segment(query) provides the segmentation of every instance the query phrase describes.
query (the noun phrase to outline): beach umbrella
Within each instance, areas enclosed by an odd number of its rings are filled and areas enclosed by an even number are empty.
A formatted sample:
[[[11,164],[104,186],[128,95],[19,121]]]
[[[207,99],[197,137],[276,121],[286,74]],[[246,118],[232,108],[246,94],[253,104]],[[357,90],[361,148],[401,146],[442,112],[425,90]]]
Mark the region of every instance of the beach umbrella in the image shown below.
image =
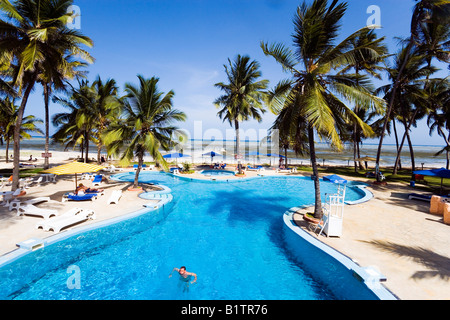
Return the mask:
[[[328,181],[332,183],[341,184],[346,184],[347,182],[347,180],[336,175],[329,175],[331,176],[327,176],[323,177],[323,180]]]
[[[163,156],[163,158],[168,159],[176,159],[176,164],[178,158],[183,158],[190,157],[192,156],[180,153],[171,153],[173,154],[168,154]]]
[[[210,156],[211,158],[211,164],[212,162],[214,157],[217,156],[222,156],[222,155],[217,153],[213,151],[206,153],[201,156]]]
[[[413,174],[421,175],[425,176],[429,176],[441,178],[441,184],[440,189],[442,194],[443,183],[443,179],[449,179],[450,177],[450,170],[448,170],[444,168],[439,168],[441,169],[424,170],[414,171]]]
[[[99,165],[79,162],[75,161],[70,163],[51,168],[44,171],[41,173],[47,174],[64,175],[68,175],[75,174],[75,189],[77,186],[77,174],[97,172],[105,168]]]

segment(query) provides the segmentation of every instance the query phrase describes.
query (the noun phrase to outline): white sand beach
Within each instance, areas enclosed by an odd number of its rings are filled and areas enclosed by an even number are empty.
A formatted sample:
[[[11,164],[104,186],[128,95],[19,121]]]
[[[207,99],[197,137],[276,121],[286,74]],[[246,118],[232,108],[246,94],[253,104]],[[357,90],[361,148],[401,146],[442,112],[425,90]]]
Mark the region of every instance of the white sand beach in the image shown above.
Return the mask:
[[[353,259],[361,266],[373,266],[387,277],[386,287],[402,300],[450,300],[450,226],[444,224],[442,216],[428,214],[429,203],[406,199],[411,190],[408,186],[390,183],[386,186],[368,186],[375,198],[366,203],[352,206],[345,206],[344,233],[341,238],[328,238],[322,235],[318,239]],[[38,206],[65,212],[74,207],[92,209],[97,213],[97,219],[73,227],[85,226],[134,212],[143,208],[143,204],[149,202],[138,197],[137,192],[126,190],[131,184],[109,180],[102,185],[105,194],[95,201],[82,202],[60,202],[64,193],[72,191],[75,186],[73,176],[59,176],[55,183],[50,182],[38,187],[30,187],[23,199],[47,196],[51,198],[50,202]],[[34,229],[38,218],[29,216],[18,216],[4,207],[0,207],[0,257],[18,248],[16,244],[32,238],[46,238],[54,233]],[[71,161],[71,154],[55,152],[51,162],[53,166]],[[118,204],[106,204],[112,190],[123,189],[123,195]],[[310,232],[306,223],[298,213],[295,217],[300,227]],[[13,166],[2,161],[0,166],[4,168]],[[257,172],[248,172],[246,176],[255,176]],[[87,180],[81,182],[90,187],[91,182]],[[34,164],[41,165],[42,159]],[[192,177],[201,177],[195,173]],[[282,214],[280,210],[280,224]],[[145,189],[153,186],[144,186]],[[24,153],[24,159],[28,156]]]

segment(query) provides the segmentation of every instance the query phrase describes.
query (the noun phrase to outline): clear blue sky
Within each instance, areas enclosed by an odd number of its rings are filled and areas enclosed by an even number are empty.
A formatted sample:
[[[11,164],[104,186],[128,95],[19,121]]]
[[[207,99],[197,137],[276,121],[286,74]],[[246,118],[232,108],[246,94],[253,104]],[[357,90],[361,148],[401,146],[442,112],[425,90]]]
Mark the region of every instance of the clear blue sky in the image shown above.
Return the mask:
[[[286,76],[273,58],[264,56],[259,45],[261,40],[281,42],[291,46],[293,29],[292,20],[297,7],[303,1],[293,0],[88,0],[75,0],[75,4],[81,8],[81,32],[93,39],[95,46],[89,50],[97,61],[88,68],[91,82],[99,75],[104,79],[114,78],[122,90],[126,82],[136,83],[138,73],[148,77],[156,76],[160,78],[160,91],[174,90],[176,94],[174,102],[176,108],[185,111],[189,120],[180,126],[193,133],[193,121],[203,121],[203,131],[210,129],[230,129],[229,125],[218,118],[213,102],[221,93],[213,86],[216,82],[225,81],[224,65],[228,58],[234,58],[237,54],[248,55],[260,63],[264,78],[270,80],[271,87]],[[344,37],[365,26],[370,14],[365,13],[370,5],[380,6],[382,29],[377,31],[379,36],[386,36],[391,53],[397,51],[395,36],[408,36],[413,0],[348,0],[349,7],[342,23],[341,36]],[[422,124],[412,133],[415,144],[442,145],[441,138],[435,134],[430,140],[426,125]],[[26,112],[43,118],[43,105],[41,88],[37,88],[30,99]],[[271,113],[266,113],[262,124],[252,121],[244,124],[243,129],[270,129],[275,117]],[[62,106],[51,104],[51,113],[64,111]],[[394,143],[393,138],[387,138],[385,143]],[[445,70],[441,75],[448,75]]]

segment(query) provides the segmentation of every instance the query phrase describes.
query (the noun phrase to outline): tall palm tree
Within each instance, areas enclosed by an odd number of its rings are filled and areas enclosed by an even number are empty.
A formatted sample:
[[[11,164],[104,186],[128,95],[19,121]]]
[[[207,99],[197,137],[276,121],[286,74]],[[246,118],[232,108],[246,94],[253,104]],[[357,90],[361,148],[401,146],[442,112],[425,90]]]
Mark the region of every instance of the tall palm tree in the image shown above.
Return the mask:
[[[53,91],[66,91],[66,82],[75,78],[80,78],[85,77],[85,72],[78,70],[78,68],[86,66],[85,63],[67,58],[63,65],[54,69],[56,70],[46,69],[46,73],[41,73],[38,78],[38,82],[42,84],[44,100],[45,120],[45,141],[44,152],[48,155],[50,140],[50,115],[49,104]],[[44,157],[44,169],[49,168],[49,157]]]
[[[97,161],[100,165],[101,159],[101,151],[104,145],[103,140],[103,134],[111,123],[120,116],[120,101],[117,95],[118,91],[118,88],[114,79],[108,79],[105,83],[99,75],[91,87],[92,92],[95,96],[94,100],[94,104],[90,106],[88,110],[83,111],[84,116],[83,120],[85,124],[89,124],[88,127],[92,128],[92,134],[95,138],[97,145]]]
[[[22,100],[18,112],[18,122],[14,134],[14,164],[12,190],[18,189],[19,185],[20,139],[20,128],[29,96],[41,75],[48,83],[52,83],[58,77],[53,77],[67,62],[67,58],[74,55],[89,60],[89,54],[80,47],[83,45],[92,46],[92,41],[75,30],[69,30],[66,25],[71,15],[67,13],[68,7],[73,4],[73,0],[17,0],[12,3],[8,0],[0,0],[0,9],[6,19],[0,21],[0,55],[2,62],[7,64],[13,71],[13,84],[18,87],[18,92],[22,95]]]
[[[385,38],[378,38],[374,30],[372,29],[363,29],[359,31],[359,35],[350,41],[351,47],[354,49],[369,47],[377,52],[380,56],[375,59],[369,59],[362,55],[357,57],[355,63],[350,64],[343,68],[340,73],[345,74],[354,69],[356,76],[362,73],[368,74],[368,75],[381,80],[381,75],[379,74],[385,70],[385,61],[388,55],[388,50],[383,42]],[[355,172],[357,172],[358,165],[356,159],[360,157],[359,145],[362,141],[362,137],[361,130],[358,129],[357,123],[353,123],[350,129],[351,135],[351,141],[353,142],[354,164]],[[353,110],[357,114],[359,118],[364,119],[367,115],[367,110],[359,108],[356,104]],[[362,167],[361,162],[359,164],[360,168]]]
[[[394,103],[391,113],[396,115],[397,119],[405,126],[405,133],[397,151],[397,155],[394,167],[393,174],[397,174],[400,157],[405,139],[410,139],[409,132],[411,128],[419,118],[424,116],[426,112],[426,97],[423,88],[423,84],[424,80],[428,79],[430,75],[438,70],[434,67],[427,65],[426,56],[420,54],[416,47],[412,52],[414,54],[407,54],[407,50],[404,46],[397,55],[394,62],[394,66],[388,70],[389,79],[392,80],[390,84],[380,87],[377,92],[384,92],[386,100],[392,100],[393,89],[395,80],[399,83],[398,89],[395,93],[397,96],[393,99]],[[410,145],[412,168],[414,172],[414,168],[415,164],[411,142]],[[398,73],[403,66],[402,76],[398,77]]]
[[[52,119],[53,124],[59,128],[53,136],[53,140],[66,144],[66,148],[70,146],[75,148],[77,145],[81,145],[81,148],[85,154],[84,160],[87,164],[88,160],[89,151],[89,143],[93,138],[94,116],[92,115],[92,111],[95,107],[96,104],[97,94],[85,79],[79,82],[79,87],[70,89],[68,98],[54,97],[53,101],[67,108],[70,111],[55,114]]]
[[[0,134],[2,141],[4,140],[6,144],[5,153],[7,164],[9,161],[9,147],[12,140],[16,124],[17,124],[18,112],[19,107],[15,105],[14,101],[8,98],[0,102]],[[31,133],[35,133],[42,134],[42,130],[37,127],[38,124],[42,124],[43,120],[39,119],[32,115],[30,115],[23,118],[21,125],[20,132],[20,139],[31,139]]]
[[[236,133],[236,138],[235,153],[238,160],[238,169],[240,174],[242,171],[240,149],[240,122],[254,119],[258,121],[262,121],[262,114],[265,112],[264,107],[264,101],[266,97],[266,90],[268,86],[268,80],[257,80],[261,77],[260,66],[257,61],[251,61],[250,56],[245,56],[237,55],[234,61],[228,60],[228,65],[224,65],[225,70],[228,82],[226,83],[221,82],[214,85],[225,93],[214,102],[217,108],[221,108],[217,115],[224,121],[228,121],[231,126],[234,126]]]
[[[400,80],[407,62],[408,57],[415,46],[419,43],[421,30],[426,23],[432,19],[435,23],[447,25],[450,23],[450,0],[416,0],[416,4],[413,11],[411,22],[411,27],[410,31],[411,35],[405,50],[404,60],[400,67],[399,71],[392,90],[392,94],[389,101],[383,129],[380,138],[377,154],[376,162],[377,174],[377,179],[379,182],[380,178],[378,173],[382,147],[388,124],[390,120],[390,116],[394,106],[397,91],[400,85]]]
[[[125,86],[126,95],[123,100],[123,117],[115,123],[111,124],[104,136],[104,142],[107,147],[108,153],[117,155],[121,154],[120,159],[122,163],[127,164],[136,156],[138,159],[138,168],[136,172],[134,183],[134,187],[138,187],[139,174],[143,164],[144,155],[148,152],[153,159],[167,168],[167,164],[159,150],[169,150],[174,133],[179,129],[173,125],[174,122],[186,120],[186,115],[182,112],[173,108],[173,102],[174,92],[170,91],[166,94],[158,90],[158,85],[159,79],[154,77],[146,80],[142,75],[138,75],[139,86],[128,83]]]
[[[428,116],[427,123],[430,129],[430,136],[435,130],[444,140],[446,146],[435,155],[438,156],[444,152],[446,152],[446,168],[450,170],[450,80],[447,78],[443,79],[439,79],[432,81],[428,87],[428,106],[431,111]]]
[[[294,126],[298,126],[298,119],[304,119],[306,131],[309,141],[309,152],[312,164],[315,189],[315,217],[320,219],[323,215],[318,170],[315,149],[315,134],[330,142],[332,146],[338,150],[342,150],[343,146],[339,133],[346,133],[346,125],[351,122],[356,123],[361,129],[364,135],[369,136],[373,134],[372,129],[359,118],[337,95],[343,96],[348,102],[358,105],[362,108],[374,108],[378,109],[383,107],[383,101],[373,95],[368,87],[369,84],[365,76],[352,74],[337,74],[344,66],[356,62],[358,54],[374,59],[378,58],[378,53],[370,47],[351,48],[351,41],[357,37],[359,32],[354,33],[340,43],[335,44],[342,19],[347,7],[347,3],[339,3],[335,0],[329,4],[327,0],[315,0],[309,7],[305,2],[298,8],[294,19],[295,31],[293,35],[294,52],[282,44],[275,44],[260,43],[265,54],[273,57],[282,66],[283,70],[291,73],[291,79],[281,81],[271,93],[269,101],[273,110],[290,109],[291,116],[286,119]]]

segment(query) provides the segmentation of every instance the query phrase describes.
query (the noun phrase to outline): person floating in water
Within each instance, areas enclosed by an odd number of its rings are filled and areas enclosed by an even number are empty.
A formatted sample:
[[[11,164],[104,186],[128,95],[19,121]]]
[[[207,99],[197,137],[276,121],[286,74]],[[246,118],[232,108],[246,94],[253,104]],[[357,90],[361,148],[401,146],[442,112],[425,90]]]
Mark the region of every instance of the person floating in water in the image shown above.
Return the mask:
[[[190,283],[192,284],[196,283],[197,279],[197,275],[195,273],[187,272],[185,266],[183,266],[178,269],[179,268],[174,268],[169,276],[169,278],[171,278],[174,271],[178,272],[180,276],[178,286],[179,287],[183,286],[183,292],[189,291],[189,283],[193,276],[194,280]]]

